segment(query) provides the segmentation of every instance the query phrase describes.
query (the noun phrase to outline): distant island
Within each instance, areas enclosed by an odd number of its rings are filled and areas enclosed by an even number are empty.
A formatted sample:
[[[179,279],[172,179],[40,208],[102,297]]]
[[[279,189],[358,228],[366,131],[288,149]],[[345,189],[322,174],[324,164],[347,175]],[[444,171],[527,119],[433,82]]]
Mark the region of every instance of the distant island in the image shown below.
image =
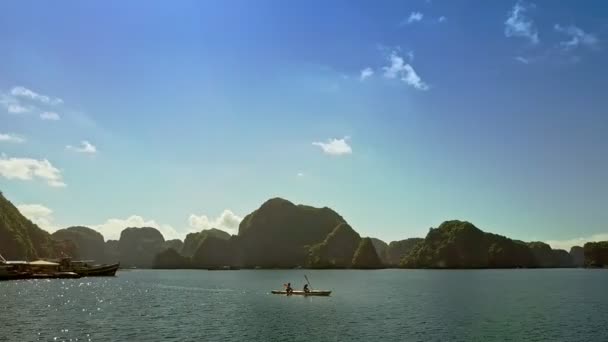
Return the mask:
[[[425,238],[413,238],[387,243],[375,238],[361,236],[337,213],[328,207],[316,208],[304,205],[298,205],[281,198],[270,199],[243,219],[236,236],[217,229],[211,229],[186,235],[185,240],[166,240],[157,229],[149,227],[126,227],[121,233],[120,239],[105,241],[100,233],[90,228],[79,226],[65,228],[50,234],[23,216],[13,204],[0,193],[0,252],[6,259],[21,260],[58,257],[67,255],[77,259],[90,259],[106,263],[120,262],[122,267],[180,269],[257,268],[373,269],[390,268],[469,269],[506,268],[608,267],[608,241],[587,243],[582,247],[574,247],[569,251],[554,249],[544,242],[523,242],[483,231],[466,221],[446,221],[436,228],[431,228]]]

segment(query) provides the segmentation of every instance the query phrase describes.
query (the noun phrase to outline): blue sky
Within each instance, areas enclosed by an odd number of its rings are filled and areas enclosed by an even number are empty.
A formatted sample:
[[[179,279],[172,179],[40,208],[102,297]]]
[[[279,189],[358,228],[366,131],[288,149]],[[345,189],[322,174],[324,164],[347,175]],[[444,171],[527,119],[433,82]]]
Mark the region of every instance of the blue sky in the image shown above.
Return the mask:
[[[608,237],[607,176],[608,80],[608,5],[603,1],[532,1],[420,1],[312,1],[297,3],[280,1],[60,2],[49,4],[31,1],[0,2],[0,189],[27,215],[49,231],[71,225],[91,225],[114,239],[125,225],[154,225],[170,238],[215,225],[234,233],[240,219],[271,197],[281,196],[297,203],[333,207],[361,234],[391,240],[425,235],[428,229],[448,219],[467,219],[483,229],[521,239],[551,241],[554,246],[567,247],[578,241]]]

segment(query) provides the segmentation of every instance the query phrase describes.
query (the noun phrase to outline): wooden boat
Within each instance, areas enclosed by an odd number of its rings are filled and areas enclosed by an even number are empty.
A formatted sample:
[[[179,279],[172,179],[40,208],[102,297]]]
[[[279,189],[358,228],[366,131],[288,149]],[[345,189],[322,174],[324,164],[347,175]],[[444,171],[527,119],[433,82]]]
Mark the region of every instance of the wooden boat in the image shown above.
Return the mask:
[[[289,295],[293,295],[314,296],[328,296],[330,295],[332,291],[328,291],[312,290],[308,292],[302,291],[298,291],[294,290],[289,294],[286,291],[282,290],[274,290],[270,292],[273,294]]]
[[[117,264],[105,265],[97,265],[82,267],[73,267],[73,272],[83,277],[98,276],[114,276],[120,265],[118,262]]]
[[[27,279],[77,279],[82,277],[78,274],[73,272],[56,272],[52,273],[35,273],[28,277]]]

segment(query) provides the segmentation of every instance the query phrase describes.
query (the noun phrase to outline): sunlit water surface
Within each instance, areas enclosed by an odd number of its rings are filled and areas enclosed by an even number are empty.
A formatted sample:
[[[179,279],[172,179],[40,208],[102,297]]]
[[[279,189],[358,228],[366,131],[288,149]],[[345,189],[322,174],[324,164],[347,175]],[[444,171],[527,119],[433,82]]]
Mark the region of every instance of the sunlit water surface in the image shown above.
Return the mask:
[[[608,341],[608,270],[558,269],[554,270],[493,270],[453,271],[399,270],[360,271],[348,270],[324,271],[292,270],[184,271],[142,270],[119,272],[116,278],[86,278],[71,280],[45,280],[0,282],[0,341],[357,341]],[[270,289],[280,289],[288,280],[300,288],[304,282],[304,274],[308,275],[313,288],[334,290],[331,297],[289,297],[269,294]]]

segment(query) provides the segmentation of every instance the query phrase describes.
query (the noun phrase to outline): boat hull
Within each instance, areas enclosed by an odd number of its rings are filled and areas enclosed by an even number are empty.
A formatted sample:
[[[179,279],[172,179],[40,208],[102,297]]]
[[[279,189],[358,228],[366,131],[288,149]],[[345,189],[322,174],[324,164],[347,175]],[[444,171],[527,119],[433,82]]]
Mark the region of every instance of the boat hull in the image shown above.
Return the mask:
[[[293,291],[289,294],[285,291],[278,291],[274,290],[270,292],[273,294],[288,295],[292,295],[313,296],[328,296],[330,295],[332,291],[311,291],[307,292],[301,291]]]
[[[100,276],[115,276],[116,272],[121,264],[117,263],[117,264],[98,266],[78,269],[76,269],[73,271],[83,277]]]

